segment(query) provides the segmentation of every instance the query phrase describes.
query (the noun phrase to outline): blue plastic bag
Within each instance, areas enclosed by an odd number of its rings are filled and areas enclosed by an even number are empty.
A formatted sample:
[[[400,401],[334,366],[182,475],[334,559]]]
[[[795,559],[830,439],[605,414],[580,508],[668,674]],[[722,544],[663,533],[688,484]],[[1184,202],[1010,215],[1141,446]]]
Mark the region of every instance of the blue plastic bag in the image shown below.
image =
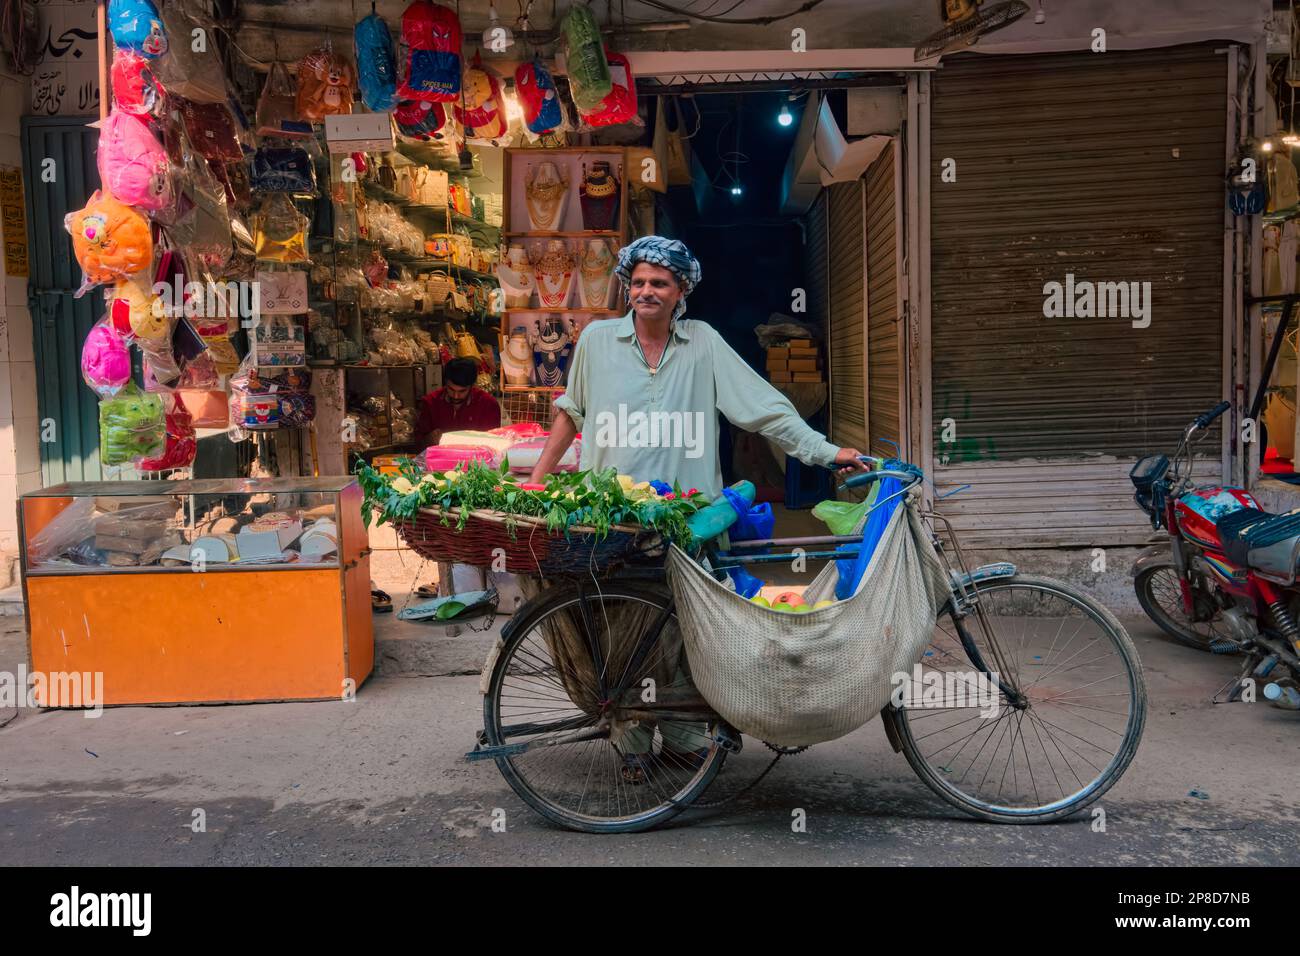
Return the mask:
[[[155,58],[167,52],[168,43],[161,16],[151,0],[109,0],[108,25],[114,43],[117,47],[133,51],[147,58]]]
[[[877,500],[883,503],[870,512],[863,530],[863,539],[856,558],[849,558],[836,561],[839,578],[835,593],[837,600],[845,600],[854,594],[895,509],[901,504],[902,496],[895,494],[903,487],[897,478],[883,478],[878,483],[880,487]],[[842,545],[836,550],[845,552],[856,545]]]
[[[357,23],[354,29],[354,39],[358,76],[358,86],[365,106],[373,112],[384,112],[393,109],[397,102],[397,72],[395,48],[387,25],[378,14],[373,13]]]

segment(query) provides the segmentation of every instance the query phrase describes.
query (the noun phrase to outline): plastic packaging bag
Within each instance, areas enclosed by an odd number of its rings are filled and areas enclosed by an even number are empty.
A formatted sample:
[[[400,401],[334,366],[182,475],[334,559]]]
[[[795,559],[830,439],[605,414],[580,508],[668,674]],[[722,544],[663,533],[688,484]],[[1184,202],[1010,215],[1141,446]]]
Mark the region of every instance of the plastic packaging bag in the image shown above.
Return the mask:
[[[605,50],[612,84],[611,90],[603,99],[599,107],[594,111],[584,113],[582,118],[593,127],[601,127],[638,121],[636,85],[627,56]]]
[[[131,362],[126,342],[113,328],[108,319],[101,319],[90,331],[83,345],[81,356],[82,377],[88,387],[102,398],[117,394],[131,379]]]
[[[142,116],[151,114],[159,104],[160,98],[151,71],[149,61],[139,53],[120,48],[115,52],[110,73],[114,110],[129,114]]]
[[[317,188],[314,164],[306,150],[298,147],[264,147],[257,150],[252,159],[251,189],[258,193],[283,192],[299,195],[315,195]]]
[[[576,105],[581,111],[594,112],[601,108],[605,97],[613,91],[610,69],[603,45],[599,26],[587,3],[573,2],[560,24],[567,41],[568,52],[566,58],[571,94]]]
[[[311,124],[300,117],[297,111],[295,86],[284,64],[278,61],[272,63],[257,105],[255,117],[257,133],[261,136],[308,137],[312,135]]]
[[[70,549],[93,537],[93,521],[96,499],[88,496],[75,498],[31,538],[28,548],[29,563],[33,565],[45,564],[60,556]]]
[[[401,38],[406,55],[398,95],[400,99],[433,102],[448,102],[458,99],[461,85],[461,51],[463,44],[462,29],[455,12],[425,0],[414,0],[403,13]]]
[[[133,52],[145,57],[154,58],[166,53],[168,49],[168,39],[163,19],[151,0],[110,0],[108,12],[108,26],[115,46],[119,49]]]
[[[456,120],[464,127],[464,134],[470,142],[493,143],[508,133],[508,124],[500,79],[494,71],[483,65],[477,52],[465,71],[462,79],[464,110],[458,103],[452,107]]]
[[[297,71],[297,89],[296,105],[299,116],[312,122],[321,122],[326,115],[351,114],[355,81],[355,72],[351,63],[342,55],[325,46],[309,53],[300,60]]]
[[[299,212],[285,193],[272,193],[267,196],[253,218],[254,239],[257,259],[261,261],[270,261],[286,263],[301,263],[308,262],[306,235],[310,220]]]
[[[526,128],[533,134],[543,134],[553,131],[561,125],[563,118],[560,107],[559,96],[554,80],[539,59],[535,58],[531,63],[523,63],[515,71],[515,88],[525,114]]]
[[[873,494],[861,502],[830,500],[820,502],[812,510],[812,514],[825,523],[832,534],[840,536],[853,534],[858,525],[866,514],[875,500],[874,487]]]
[[[99,404],[100,450],[102,464],[112,466],[125,464],[137,458],[157,456],[162,453],[165,439],[165,415],[160,395],[143,393],[134,384],[128,384],[115,396],[102,399]]]
[[[233,114],[224,102],[208,103],[179,98],[179,107],[186,134],[193,149],[206,159],[228,162],[241,161],[243,155],[238,139],[238,130]]]
[[[67,214],[64,224],[73,239],[74,251],[84,274],[82,285],[75,295],[79,297],[96,285],[117,280],[143,271],[152,265],[153,247],[150,225],[141,213],[97,189],[83,209]]]
[[[163,451],[160,456],[143,458],[136,464],[140,471],[162,471],[192,466],[197,454],[196,433],[192,418],[185,406],[175,395],[169,395],[164,398],[165,418],[165,434]]]
[[[198,276],[219,274],[229,262],[232,254],[231,220],[224,187],[212,174],[205,161],[191,153],[187,158],[185,173],[182,184],[185,211],[167,231],[173,246],[181,251],[186,262]]]
[[[158,210],[173,203],[170,165],[162,145],[153,133],[147,118],[116,110],[98,124],[100,132],[96,159],[101,181],[108,193],[126,204],[149,210]]]
[[[376,13],[372,13],[357,23],[354,29],[354,42],[357,60],[358,86],[365,106],[372,112],[384,112],[392,110],[396,104],[397,64],[392,37],[384,20]]]
[[[219,56],[216,40],[216,32],[211,23],[197,19],[185,10],[183,0],[165,0],[162,17],[167,36],[172,39],[163,55],[158,58],[155,73],[167,92],[199,103],[224,104],[229,96],[225,76],[225,70]]]

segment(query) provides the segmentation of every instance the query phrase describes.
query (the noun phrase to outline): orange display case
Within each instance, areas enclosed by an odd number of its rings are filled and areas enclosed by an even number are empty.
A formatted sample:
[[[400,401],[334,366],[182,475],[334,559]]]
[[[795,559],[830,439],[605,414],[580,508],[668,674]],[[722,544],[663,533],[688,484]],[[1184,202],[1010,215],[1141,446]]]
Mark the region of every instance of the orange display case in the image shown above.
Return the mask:
[[[19,508],[30,669],[53,688],[57,674],[102,675],[102,705],[224,703],[346,699],[369,677],[374,661],[367,534],[361,518],[362,494],[354,479],[343,478],[229,479],[164,482],[69,483],[23,495]],[[179,538],[186,549],[217,516],[234,523],[270,509],[329,538],[335,552],[308,562],[287,542],[277,558],[246,558],[243,563],[199,561],[191,548],[191,564],[105,566],[106,534],[165,523],[166,543]],[[38,681],[35,701],[43,707],[68,703],[46,698]],[[236,541],[231,550],[252,548],[236,535],[226,535]],[[148,514],[144,524],[131,525],[131,514]],[[163,519],[170,502],[175,502],[177,518]],[[80,532],[88,513],[92,523]]]

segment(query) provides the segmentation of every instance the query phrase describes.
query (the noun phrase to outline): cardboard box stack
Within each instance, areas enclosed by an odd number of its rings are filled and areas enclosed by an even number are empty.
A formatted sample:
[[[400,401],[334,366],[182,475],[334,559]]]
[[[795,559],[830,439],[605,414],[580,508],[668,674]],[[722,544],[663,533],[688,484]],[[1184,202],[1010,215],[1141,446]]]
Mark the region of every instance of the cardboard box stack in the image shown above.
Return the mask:
[[[767,351],[767,368],[770,380],[775,384],[806,383],[818,383],[824,380],[820,355],[816,343],[811,339],[790,339],[782,345],[769,347]]]

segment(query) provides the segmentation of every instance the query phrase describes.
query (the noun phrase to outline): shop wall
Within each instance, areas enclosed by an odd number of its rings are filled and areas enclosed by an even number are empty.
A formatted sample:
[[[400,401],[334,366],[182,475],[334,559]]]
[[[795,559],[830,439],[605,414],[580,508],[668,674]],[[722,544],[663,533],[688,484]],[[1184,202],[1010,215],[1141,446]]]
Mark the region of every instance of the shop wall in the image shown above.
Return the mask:
[[[0,586],[9,583],[17,551],[16,499],[21,493],[40,487],[39,426],[37,411],[37,381],[33,345],[33,325],[28,305],[27,276],[7,274],[4,257],[0,257],[0,271],[5,271],[0,286],[0,454]],[[27,109],[28,83],[0,75],[0,170],[21,172],[23,163],[20,130],[20,117]],[[6,240],[11,239],[6,225]]]
[[[1227,69],[1222,44],[1150,52],[954,58],[934,77],[930,135],[931,362],[934,469],[939,493],[970,483],[972,489],[943,503],[972,546],[1029,547],[1139,544],[1151,534],[1144,516],[1132,506],[1127,472],[1138,455],[1170,449],[1189,418],[1224,397],[1224,159],[1227,142]],[[1069,283],[1137,283],[1146,304],[1104,315],[1047,314],[1048,283]],[[1218,430],[1203,445],[1212,453],[1198,464],[1197,475],[1216,479],[1221,473]]]

